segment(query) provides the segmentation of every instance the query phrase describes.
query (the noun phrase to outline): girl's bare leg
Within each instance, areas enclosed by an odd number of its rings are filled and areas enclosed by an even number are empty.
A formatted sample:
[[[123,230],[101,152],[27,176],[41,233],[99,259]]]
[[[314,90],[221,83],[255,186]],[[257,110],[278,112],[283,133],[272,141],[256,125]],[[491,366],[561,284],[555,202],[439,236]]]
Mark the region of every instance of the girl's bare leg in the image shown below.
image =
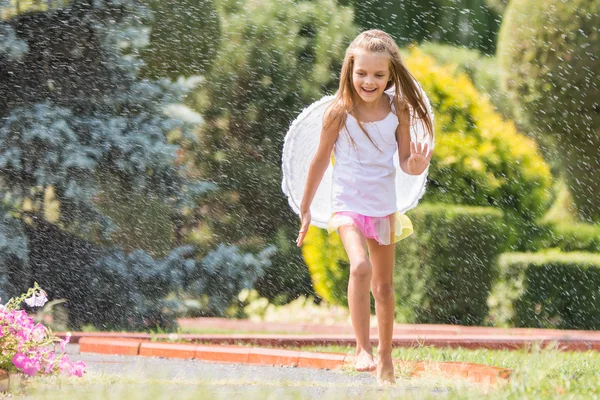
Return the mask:
[[[354,226],[348,225],[339,227],[340,237],[345,248],[350,262],[350,275],[348,289],[348,301],[351,319],[357,345],[356,351],[357,355],[356,368],[357,371],[374,371],[377,367],[373,358],[373,352],[369,337],[370,331],[370,285],[372,272],[371,267],[367,253],[366,240],[360,231]]]
[[[376,317],[377,315],[379,337],[377,371],[377,377],[380,383],[395,383],[395,378],[394,368],[391,355],[395,305],[393,284],[394,252],[395,245],[381,245],[375,240],[371,239],[367,239],[368,246],[372,268],[372,291],[375,299]]]

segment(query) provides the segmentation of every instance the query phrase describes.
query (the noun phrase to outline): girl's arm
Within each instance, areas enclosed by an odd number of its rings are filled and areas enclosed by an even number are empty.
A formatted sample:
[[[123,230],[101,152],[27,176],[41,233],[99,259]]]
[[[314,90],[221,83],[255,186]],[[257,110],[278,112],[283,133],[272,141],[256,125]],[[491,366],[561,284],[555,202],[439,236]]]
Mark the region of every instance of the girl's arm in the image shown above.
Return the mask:
[[[324,129],[321,131],[319,145],[316,153],[310,165],[304,190],[300,209],[302,222],[298,237],[296,241],[297,245],[301,246],[311,221],[310,208],[311,204],[325,172],[327,169],[331,159],[331,153],[338,136],[338,124],[333,120],[336,113],[328,109],[324,118]]]
[[[406,108],[400,113],[399,120],[399,124],[396,130],[396,138],[398,146],[399,161],[401,169],[406,173],[410,175],[419,175],[423,173],[429,164],[433,153],[433,151],[428,152],[428,144],[415,143],[411,141],[410,132],[410,111]]]

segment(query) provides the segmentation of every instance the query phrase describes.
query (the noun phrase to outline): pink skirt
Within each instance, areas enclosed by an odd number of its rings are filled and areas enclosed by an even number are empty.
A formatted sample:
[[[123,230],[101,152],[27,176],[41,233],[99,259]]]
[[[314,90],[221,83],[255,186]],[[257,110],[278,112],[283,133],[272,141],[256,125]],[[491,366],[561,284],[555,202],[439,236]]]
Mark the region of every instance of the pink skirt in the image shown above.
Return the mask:
[[[328,232],[331,233],[337,230],[340,226],[349,225],[353,225],[357,227],[366,238],[374,239],[379,243],[383,245],[387,245],[395,243],[407,237],[413,233],[413,228],[412,223],[407,216],[398,212],[384,217],[371,217],[353,212],[344,211],[334,213],[330,218],[328,222]]]

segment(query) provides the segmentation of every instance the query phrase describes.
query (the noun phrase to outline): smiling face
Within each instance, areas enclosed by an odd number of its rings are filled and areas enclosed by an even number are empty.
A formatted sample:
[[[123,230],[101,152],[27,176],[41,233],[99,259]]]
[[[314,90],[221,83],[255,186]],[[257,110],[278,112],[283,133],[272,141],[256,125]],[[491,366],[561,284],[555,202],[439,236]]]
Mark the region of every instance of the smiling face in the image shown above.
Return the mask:
[[[379,100],[385,89],[390,79],[389,56],[385,53],[378,53],[366,51],[359,51],[355,56],[352,74],[353,86],[356,92],[364,102],[371,103]]]

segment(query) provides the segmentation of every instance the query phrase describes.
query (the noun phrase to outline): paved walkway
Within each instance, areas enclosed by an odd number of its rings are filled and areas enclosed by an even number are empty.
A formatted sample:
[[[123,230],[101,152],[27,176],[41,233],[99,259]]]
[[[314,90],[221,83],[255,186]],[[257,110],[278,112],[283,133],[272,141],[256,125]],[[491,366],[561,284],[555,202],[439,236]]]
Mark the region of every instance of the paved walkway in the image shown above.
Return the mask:
[[[106,399],[120,399],[123,393],[138,393],[139,397],[128,395],[127,399],[142,398],[181,398],[179,395],[196,393],[195,399],[325,399],[362,399],[401,398],[411,394],[447,395],[450,389],[428,385],[424,387],[418,385],[419,380],[399,380],[396,385],[384,388],[378,386],[373,373],[352,373],[339,370],[329,370],[272,366],[208,363],[195,360],[185,360],[79,353],[79,345],[68,345],[67,351],[72,360],[82,360],[87,362],[89,374],[112,376],[124,382],[107,385],[101,389]],[[81,388],[82,394],[90,389],[89,385]]]

